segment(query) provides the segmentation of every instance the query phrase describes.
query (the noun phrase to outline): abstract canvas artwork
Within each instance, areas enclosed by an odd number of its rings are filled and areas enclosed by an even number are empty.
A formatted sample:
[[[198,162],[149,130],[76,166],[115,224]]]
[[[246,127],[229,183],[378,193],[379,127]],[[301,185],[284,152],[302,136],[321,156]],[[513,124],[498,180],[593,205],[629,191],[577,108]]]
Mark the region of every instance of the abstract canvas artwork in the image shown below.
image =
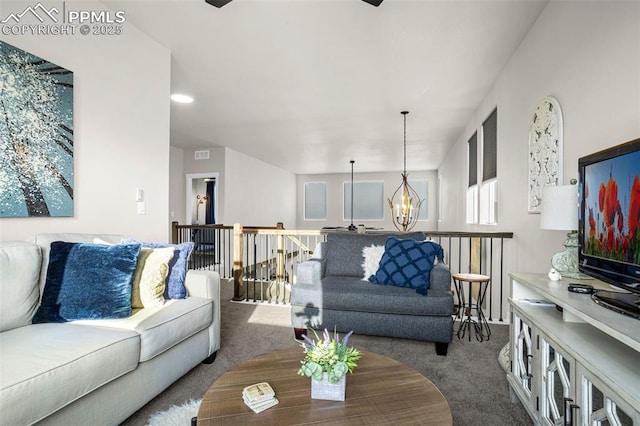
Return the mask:
[[[0,41],[0,217],[68,217],[74,214],[73,191],[74,166],[73,161],[73,72],[4,42]]]

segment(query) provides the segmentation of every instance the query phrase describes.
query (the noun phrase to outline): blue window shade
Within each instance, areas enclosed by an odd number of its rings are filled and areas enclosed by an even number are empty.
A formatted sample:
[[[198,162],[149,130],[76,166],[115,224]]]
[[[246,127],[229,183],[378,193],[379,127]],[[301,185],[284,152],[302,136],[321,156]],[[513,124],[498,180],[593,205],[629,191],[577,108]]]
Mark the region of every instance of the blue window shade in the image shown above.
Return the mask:
[[[326,220],[326,182],[307,182],[304,187],[304,220]]]
[[[482,171],[483,177],[483,182],[497,177],[497,109],[495,109],[483,124],[482,128],[483,134],[483,167]]]
[[[384,183],[380,181],[358,182],[353,181],[353,186],[353,220],[369,221],[380,221],[384,220],[384,209],[385,205],[384,192]],[[346,222],[351,220],[351,181],[343,183],[344,192],[343,205],[343,218]]]
[[[477,132],[474,132],[473,136],[469,139],[468,144],[468,166],[469,174],[468,187],[471,187],[477,184]]]

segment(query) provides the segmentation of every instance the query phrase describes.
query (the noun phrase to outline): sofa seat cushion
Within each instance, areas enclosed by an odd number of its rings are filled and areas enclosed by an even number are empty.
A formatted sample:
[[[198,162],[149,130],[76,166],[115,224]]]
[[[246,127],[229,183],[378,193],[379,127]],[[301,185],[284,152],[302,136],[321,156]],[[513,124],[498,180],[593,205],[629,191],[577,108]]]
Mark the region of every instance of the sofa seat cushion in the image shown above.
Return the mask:
[[[185,299],[167,300],[164,306],[147,308],[136,311],[131,317],[119,319],[76,321],[67,324],[74,325],[89,325],[111,327],[134,331],[140,334],[141,345],[139,361],[143,362],[153,358],[179,343],[211,325],[213,318],[213,304],[211,299],[196,297],[189,297]]]
[[[295,284],[292,288],[291,304],[316,308],[337,310],[392,314],[427,316],[442,316],[451,315],[453,311],[453,299],[450,294],[440,296],[432,295],[425,296],[418,294],[412,288],[391,286],[382,286],[363,281],[358,277],[326,276],[320,284],[307,284],[301,283]]]
[[[135,369],[138,364],[140,345],[139,335],[133,331],[87,326],[71,326],[67,323],[44,323],[14,329],[0,333],[0,413],[8,418],[16,419],[16,424],[30,424],[43,418],[105,384]]]

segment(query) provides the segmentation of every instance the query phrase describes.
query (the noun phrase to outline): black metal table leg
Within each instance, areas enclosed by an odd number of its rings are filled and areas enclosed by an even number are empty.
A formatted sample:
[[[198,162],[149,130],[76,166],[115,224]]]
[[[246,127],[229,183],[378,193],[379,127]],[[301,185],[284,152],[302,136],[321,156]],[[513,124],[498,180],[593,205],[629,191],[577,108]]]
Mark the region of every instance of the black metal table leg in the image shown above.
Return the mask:
[[[490,338],[491,332],[488,322],[482,310],[488,286],[491,279],[487,276],[475,274],[454,274],[452,276],[458,297],[458,311],[454,320],[460,319],[460,324],[456,334],[459,339],[463,339],[468,331],[469,335],[468,338],[471,342],[471,336],[472,328],[477,340],[481,342]],[[474,305],[472,295],[473,283],[477,282],[479,286],[478,297]],[[468,300],[465,302],[464,285],[465,281],[468,285]],[[472,310],[476,310],[476,319],[474,320],[472,316]]]

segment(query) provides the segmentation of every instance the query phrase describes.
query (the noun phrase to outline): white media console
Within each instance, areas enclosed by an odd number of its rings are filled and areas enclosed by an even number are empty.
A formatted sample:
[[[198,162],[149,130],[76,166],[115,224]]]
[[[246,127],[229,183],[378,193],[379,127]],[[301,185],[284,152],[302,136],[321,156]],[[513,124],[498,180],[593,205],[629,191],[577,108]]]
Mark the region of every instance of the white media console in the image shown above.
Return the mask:
[[[536,425],[640,425],[640,321],[605,308],[592,301],[590,295],[568,292],[569,278],[551,282],[545,274],[511,273],[511,315],[510,336],[511,370],[507,375],[513,401],[520,400]],[[612,289],[608,284],[594,279],[582,282],[603,289]]]

